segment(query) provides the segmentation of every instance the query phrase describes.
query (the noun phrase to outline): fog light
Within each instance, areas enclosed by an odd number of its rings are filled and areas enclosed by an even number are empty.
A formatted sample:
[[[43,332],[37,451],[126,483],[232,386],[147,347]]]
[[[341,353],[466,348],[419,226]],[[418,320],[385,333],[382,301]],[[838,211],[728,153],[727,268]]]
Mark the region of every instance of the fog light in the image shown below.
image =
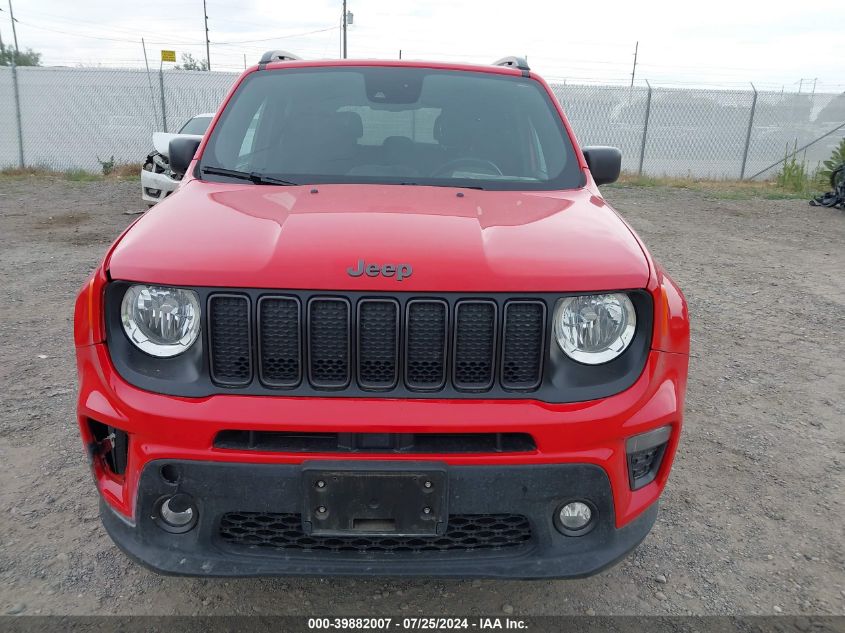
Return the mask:
[[[178,533],[186,532],[193,528],[197,521],[198,513],[192,499],[189,495],[180,493],[170,497],[163,498],[159,503],[157,515],[156,519],[159,526],[169,532]]]
[[[592,511],[585,503],[579,502],[572,502],[564,505],[560,512],[560,516],[561,524],[568,529],[573,530],[581,530],[589,523],[592,517]]]
[[[596,523],[595,519],[596,513],[594,506],[586,501],[571,501],[558,508],[555,517],[555,524],[559,531],[568,536],[580,536],[587,533],[592,530]]]

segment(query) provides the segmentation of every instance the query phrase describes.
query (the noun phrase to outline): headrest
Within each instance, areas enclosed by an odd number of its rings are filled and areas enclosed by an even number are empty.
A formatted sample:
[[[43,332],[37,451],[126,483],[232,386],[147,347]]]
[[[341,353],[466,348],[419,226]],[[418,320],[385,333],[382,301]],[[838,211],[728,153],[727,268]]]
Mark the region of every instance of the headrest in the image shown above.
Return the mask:
[[[361,117],[358,113],[350,111],[342,111],[336,113],[336,119],[344,133],[354,139],[360,139],[363,135],[363,125]]]
[[[442,145],[448,147],[468,148],[471,144],[479,127],[479,121],[475,116],[448,110],[441,113],[434,122],[433,137]]]

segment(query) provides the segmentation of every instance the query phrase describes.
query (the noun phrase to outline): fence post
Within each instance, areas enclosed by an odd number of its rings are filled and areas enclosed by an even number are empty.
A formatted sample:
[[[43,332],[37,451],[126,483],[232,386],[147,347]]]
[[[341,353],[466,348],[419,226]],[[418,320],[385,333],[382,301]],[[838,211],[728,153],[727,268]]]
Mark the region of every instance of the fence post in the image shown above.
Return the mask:
[[[19,168],[23,169],[25,165],[23,141],[21,112],[17,68],[15,61],[15,57],[17,54],[17,48],[12,54],[11,66],[14,97],[17,131],[19,151],[18,155],[19,159]]]
[[[650,113],[652,93],[652,89],[648,80],[646,80],[648,88],[645,117],[642,138],[640,151],[638,175],[642,175],[648,127],[650,117]]]
[[[160,94],[161,102],[162,120],[163,130],[161,131],[167,132],[166,108],[165,103],[165,97],[163,75],[163,70],[164,69],[160,68]]]
[[[746,168],[749,149],[755,113],[758,94],[753,82],[751,84],[753,92],[753,96],[750,114],[748,124],[743,155],[741,169],[740,180],[744,180],[744,176]]]

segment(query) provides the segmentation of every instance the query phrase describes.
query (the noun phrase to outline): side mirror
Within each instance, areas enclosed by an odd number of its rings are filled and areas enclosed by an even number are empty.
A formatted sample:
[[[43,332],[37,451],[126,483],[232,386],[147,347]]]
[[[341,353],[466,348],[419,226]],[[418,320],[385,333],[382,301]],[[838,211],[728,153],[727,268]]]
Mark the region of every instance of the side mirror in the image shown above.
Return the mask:
[[[196,152],[201,139],[193,138],[177,137],[170,140],[169,145],[169,162],[171,170],[180,176],[184,176]]]
[[[593,178],[597,185],[601,185],[615,182],[619,177],[621,170],[621,165],[622,155],[620,150],[614,147],[604,146],[583,147],[583,153]]]

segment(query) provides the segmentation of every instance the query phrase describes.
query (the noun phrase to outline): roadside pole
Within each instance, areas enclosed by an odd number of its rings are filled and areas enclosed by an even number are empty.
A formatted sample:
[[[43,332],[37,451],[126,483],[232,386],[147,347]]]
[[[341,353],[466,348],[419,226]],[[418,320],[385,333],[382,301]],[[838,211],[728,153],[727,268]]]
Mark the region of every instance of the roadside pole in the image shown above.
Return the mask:
[[[163,59],[160,63],[160,71],[159,75],[160,85],[161,110],[162,116],[162,131],[167,132],[166,108],[165,101],[164,83],[163,76]]]
[[[644,159],[650,115],[652,95],[652,88],[648,80],[646,80],[648,88],[644,123],[642,136],[639,161],[638,175],[642,176]]]
[[[16,61],[19,50],[12,4],[9,0],[9,8],[15,49],[11,56],[11,66],[15,107],[15,114],[17,127],[19,168],[23,169],[25,165],[22,125],[19,85]]]
[[[157,132],[159,127],[157,107],[155,102],[154,91],[145,45],[144,38],[141,38],[147,76],[152,102],[155,126]]]
[[[755,114],[758,94],[756,88],[753,83],[751,83],[753,95],[749,119],[747,129],[741,169],[740,180],[744,180],[744,177],[746,168],[749,149]]]

